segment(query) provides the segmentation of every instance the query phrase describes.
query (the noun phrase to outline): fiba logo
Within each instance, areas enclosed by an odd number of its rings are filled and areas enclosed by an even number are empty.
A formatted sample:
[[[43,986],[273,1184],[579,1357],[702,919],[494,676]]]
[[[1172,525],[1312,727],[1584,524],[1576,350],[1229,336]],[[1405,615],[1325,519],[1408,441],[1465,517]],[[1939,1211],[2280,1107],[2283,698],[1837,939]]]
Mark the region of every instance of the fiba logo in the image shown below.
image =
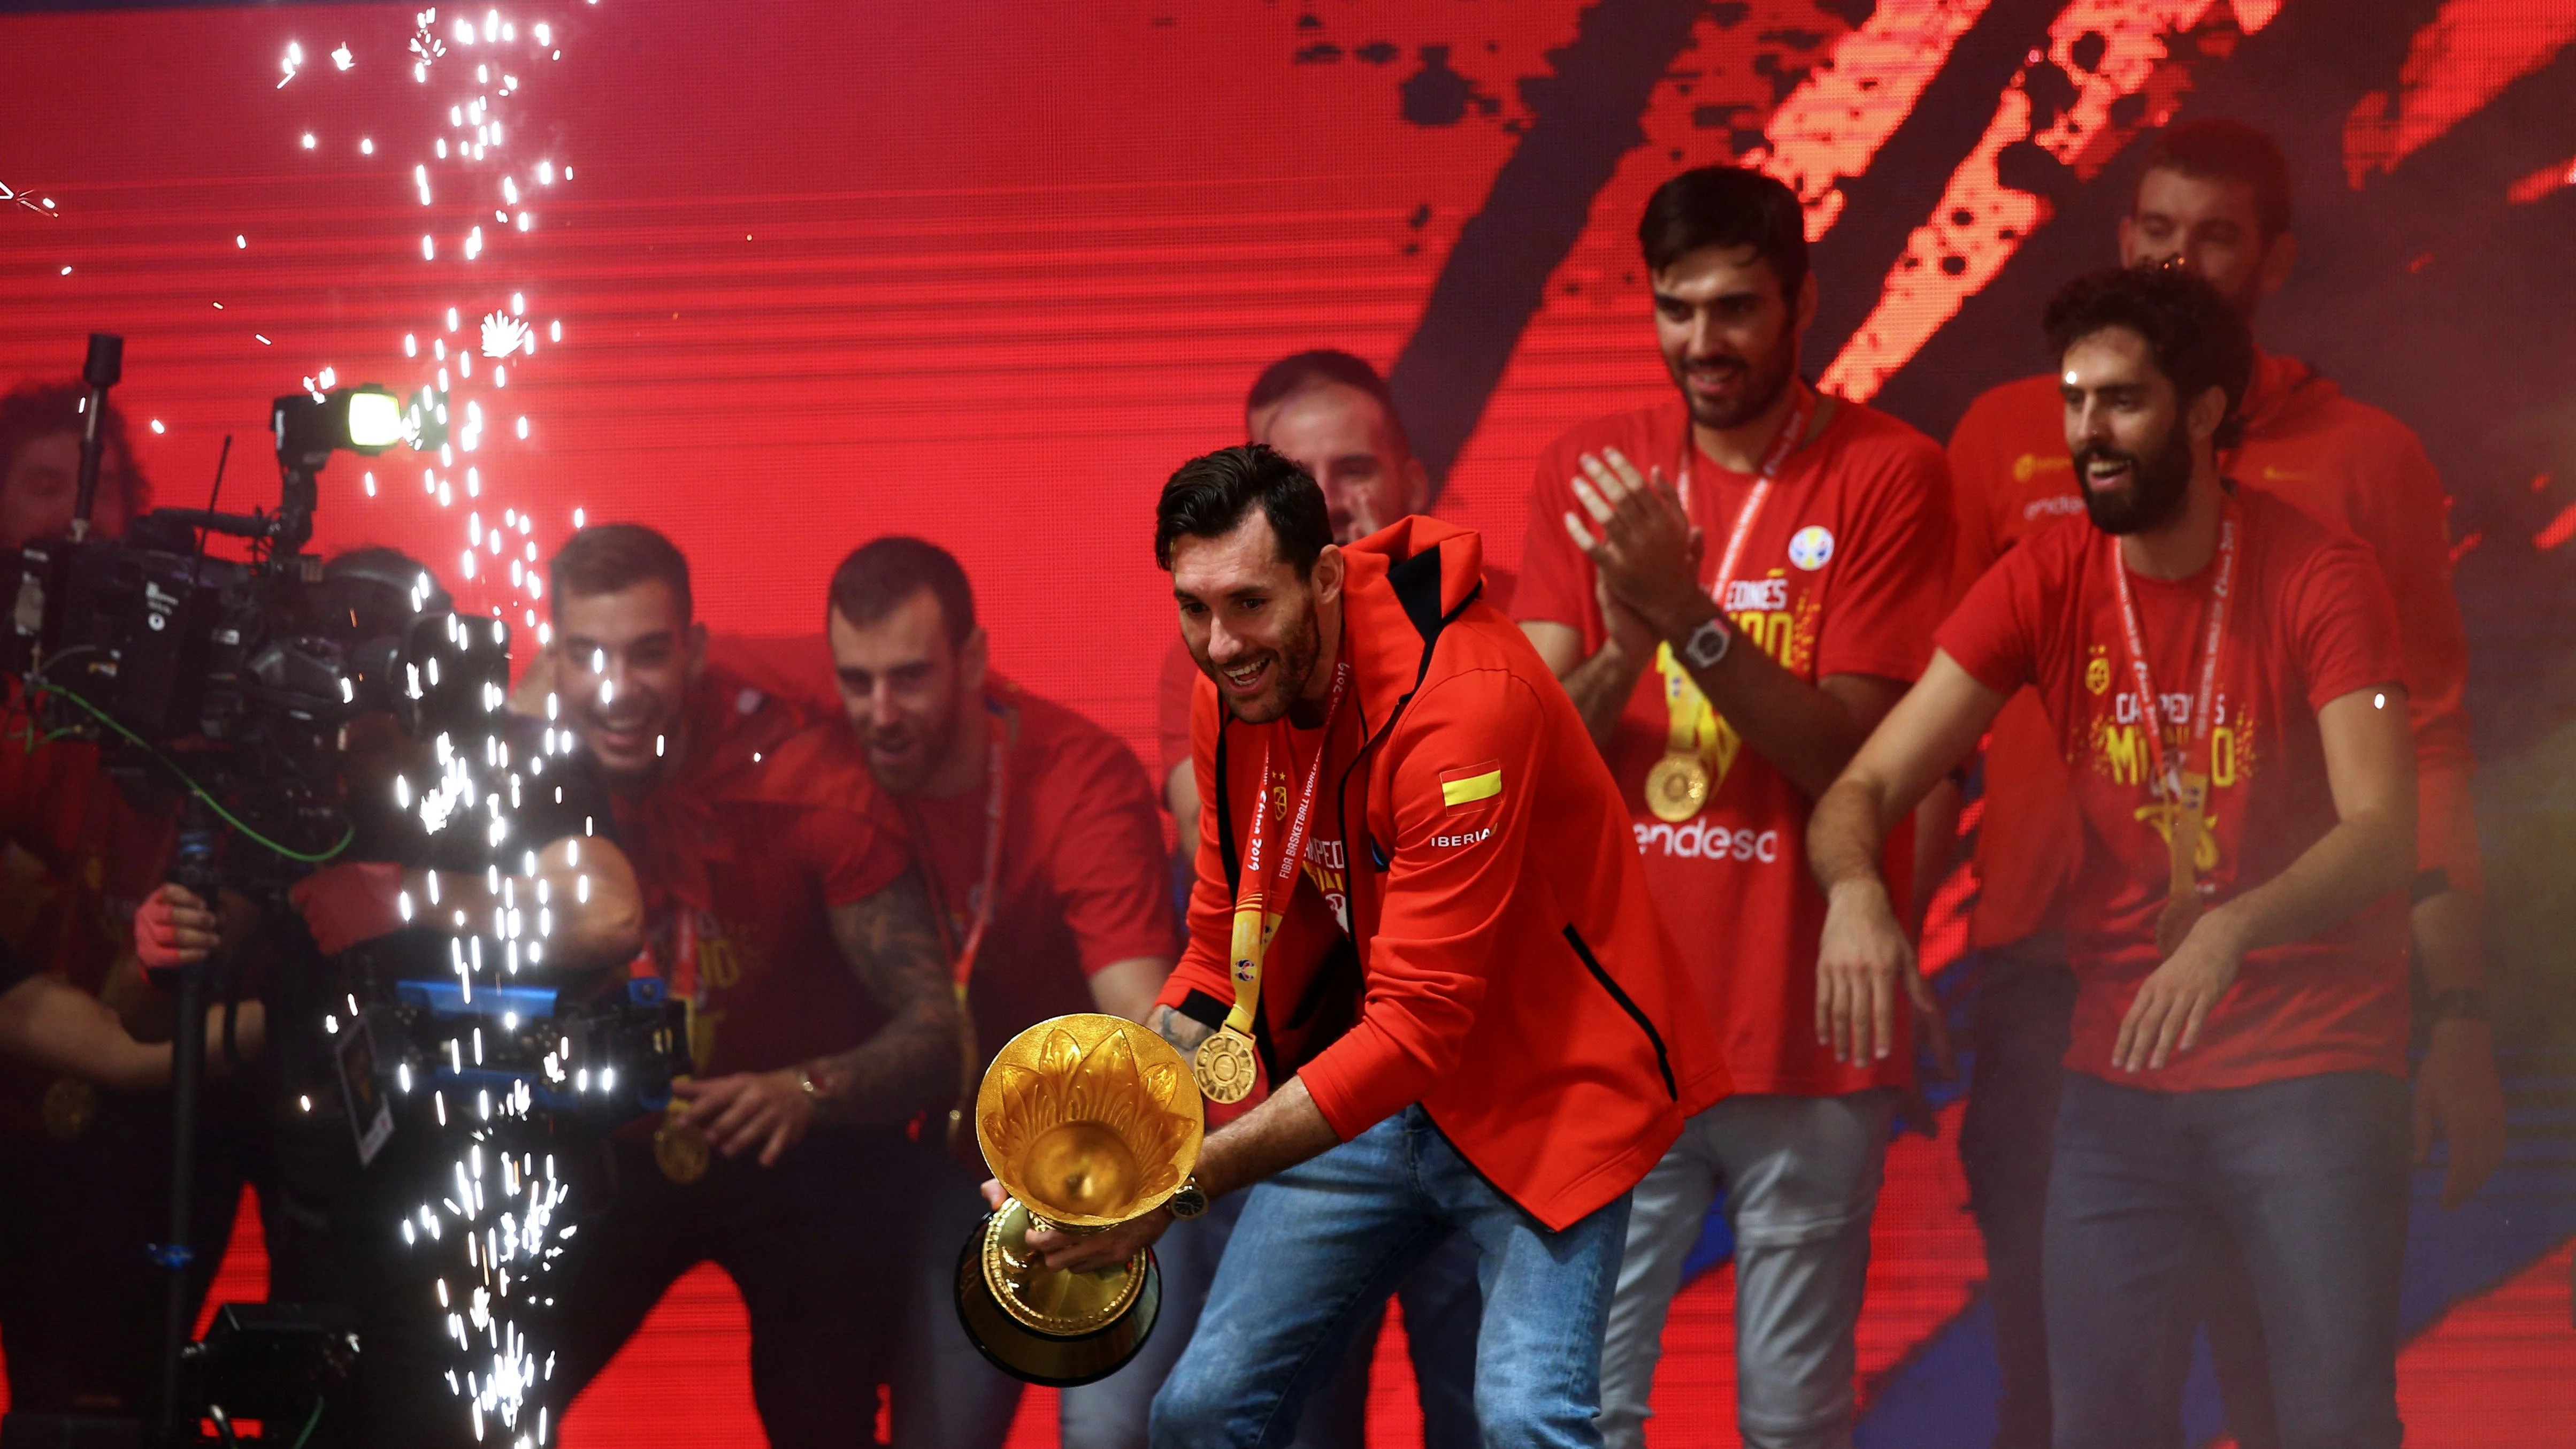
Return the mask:
[[[1793,564],[1806,571],[1815,571],[1825,566],[1833,556],[1835,539],[1829,530],[1819,525],[1809,525],[1799,530],[1791,539],[1788,546],[1788,557]]]

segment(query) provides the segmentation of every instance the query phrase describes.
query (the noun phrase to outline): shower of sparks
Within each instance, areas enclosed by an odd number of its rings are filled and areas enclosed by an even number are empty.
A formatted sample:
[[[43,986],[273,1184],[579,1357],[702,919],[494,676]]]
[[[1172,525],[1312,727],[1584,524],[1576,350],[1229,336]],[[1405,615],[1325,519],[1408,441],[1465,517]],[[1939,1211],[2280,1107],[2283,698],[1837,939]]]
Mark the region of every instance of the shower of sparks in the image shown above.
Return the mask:
[[[533,331],[523,319],[498,312],[486,314],[482,322],[481,345],[484,357],[496,359],[507,358],[523,349],[532,354],[534,349]]]
[[[551,633],[538,619],[544,568],[528,511],[494,505],[490,455],[530,437],[529,417],[482,405],[538,356],[537,324],[525,316],[527,287],[510,273],[507,239],[530,234],[542,219],[539,197],[572,177],[556,156],[515,165],[506,147],[527,125],[525,66],[561,58],[558,24],[522,26],[493,7],[471,15],[420,9],[405,54],[431,126],[410,173],[387,178],[427,209],[443,194],[452,210],[425,210],[418,257],[450,294],[393,339],[410,369],[404,428],[421,454],[423,501],[462,514],[454,592],[463,615],[451,624],[452,644],[491,648],[506,621],[524,622],[540,645]],[[453,1077],[484,1058],[483,1031],[462,1026],[437,1055],[445,1079],[398,1075],[404,1095],[428,1094],[429,1118],[453,1137],[454,1158],[437,1194],[393,1226],[410,1251],[438,1255],[437,1295],[454,1345],[471,1358],[448,1375],[480,1441],[544,1449],[553,1425],[543,1405],[532,1404],[553,1364],[522,1321],[571,1231],[535,1092],[612,1092],[617,1076],[606,1064],[573,1062],[570,1043],[545,1059],[540,1078],[480,1091]],[[505,698],[487,691],[484,728],[438,737],[434,763],[394,782],[395,803],[433,832],[465,828],[498,852],[511,839],[513,806],[538,788],[550,756],[573,749],[570,733],[549,729],[543,751],[516,759],[502,738]],[[450,963],[465,1001],[543,963],[554,916],[533,851],[521,876],[488,875],[496,910],[479,932],[454,939]],[[305,389],[327,395],[347,369],[312,364]],[[282,86],[306,63],[300,45],[286,46]],[[352,70],[360,55],[345,44],[330,55],[339,71]],[[425,576],[412,601],[425,609],[434,584]],[[471,64],[441,65],[454,46]],[[365,474],[365,496],[380,496],[374,473]],[[547,338],[560,341],[562,322],[548,319]],[[299,133],[304,149],[318,149],[318,135]],[[371,136],[357,143],[361,155],[377,154]],[[586,876],[573,888],[576,900],[588,899]],[[419,684],[437,687],[435,661]],[[434,882],[423,910],[440,907]],[[0,198],[39,209],[10,191]]]

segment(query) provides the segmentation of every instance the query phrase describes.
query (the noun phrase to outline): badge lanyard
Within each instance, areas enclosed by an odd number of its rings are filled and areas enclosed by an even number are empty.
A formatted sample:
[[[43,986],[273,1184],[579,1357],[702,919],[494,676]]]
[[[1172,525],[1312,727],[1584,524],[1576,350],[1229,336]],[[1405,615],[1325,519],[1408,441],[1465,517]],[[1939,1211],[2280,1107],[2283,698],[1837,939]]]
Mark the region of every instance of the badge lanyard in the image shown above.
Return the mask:
[[[1232,922],[1230,948],[1236,998],[1220,1031],[1202,1042],[1194,1064],[1202,1089],[1219,1102],[1241,1101],[1251,1088],[1251,1038],[1258,1008],[1264,957],[1295,891],[1295,873],[1305,850],[1333,729],[1351,681],[1352,669],[1346,660],[1336,666],[1329,703],[1317,749],[1289,815],[1275,862],[1267,858],[1271,768],[1278,740],[1276,734],[1265,744],[1257,795]]]
[[[2169,812],[2169,904],[2180,906],[2195,902],[2196,854],[2203,825],[2219,663],[2238,554],[2240,523],[2237,505],[2230,499],[2222,516],[2217,551],[2218,567],[2209,598],[2185,758],[2171,759],[2164,737],[2162,714],[2147,661],[2142,625],[2115,536],[2107,539],[2123,629],[2155,770],[2164,790]],[[2203,767],[2198,773],[2187,768],[2196,762]]]
[[[1763,510],[1781,467],[1800,442],[1813,414],[1816,395],[1801,384],[1796,404],[1762,460],[1756,480],[1731,529],[1710,594],[1723,615],[1726,593],[1737,572],[1753,526]],[[1669,726],[1668,753],[1699,755],[1698,722],[1702,695],[1667,643],[1658,649],[1658,662],[1664,677]],[[1693,513],[1691,456],[1696,450],[1691,428],[1686,423],[1678,466],[1678,490],[1686,515]]]

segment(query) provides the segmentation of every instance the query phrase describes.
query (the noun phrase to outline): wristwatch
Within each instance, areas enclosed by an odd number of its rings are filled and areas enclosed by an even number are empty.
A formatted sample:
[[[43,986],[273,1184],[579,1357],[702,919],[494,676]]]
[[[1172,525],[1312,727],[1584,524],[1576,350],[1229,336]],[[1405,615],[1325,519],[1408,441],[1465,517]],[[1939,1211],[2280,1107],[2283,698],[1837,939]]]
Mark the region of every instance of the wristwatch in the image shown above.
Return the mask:
[[[1164,1204],[1166,1208],[1176,1220],[1186,1221],[1207,1212],[1211,1201],[1193,1172]]]
[[[811,1100],[819,1102],[821,1093],[818,1085],[806,1067],[798,1066],[795,1070],[798,1085],[805,1097]]]
[[[1695,669],[1712,669],[1726,656],[1734,637],[1734,631],[1727,626],[1722,613],[1707,619],[1684,640],[1678,652],[1686,664]]]

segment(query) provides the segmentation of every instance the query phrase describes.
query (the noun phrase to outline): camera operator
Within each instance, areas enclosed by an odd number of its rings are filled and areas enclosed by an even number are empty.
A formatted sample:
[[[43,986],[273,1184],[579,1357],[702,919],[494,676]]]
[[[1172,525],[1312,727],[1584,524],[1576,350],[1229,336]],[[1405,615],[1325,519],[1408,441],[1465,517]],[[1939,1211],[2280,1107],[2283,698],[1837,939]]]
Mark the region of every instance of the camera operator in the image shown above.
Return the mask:
[[[274,1085],[269,1112],[274,1181],[262,1183],[273,1301],[344,1309],[360,1341],[353,1441],[370,1446],[463,1446],[481,1437],[456,1388],[467,1359],[439,1290],[443,1276],[468,1281],[466,1260],[426,1235],[407,1244],[402,1221],[441,1199],[467,1143],[462,1120],[450,1131],[426,1089],[392,1096],[394,1131],[379,1151],[361,1146],[369,1113],[353,1124],[340,1056],[360,1028],[347,1009],[361,995],[382,1002],[398,980],[455,981],[455,941],[484,934],[502,902],[547,897],[557,915],[540,963],[523,969],[513,984],[555,986],[569,997],[620,983],[616,971],[638,951],[640,905],[630,865],[609,837],[610,801],[587,757],[534,721],[505,715],[498,733],[507,755],[407,737],[389,713],[364,713],[342,729],[339,775],[352,838],[338,859],[293,884],[288,897],[301,926],[259,932],[260,990],[272,1028]],[[395,635],[414,617],[450,607],[425,568],[391,549],[361,549],[333,560],[322,584],[329,606],[349,609],[361,638]],[[517,845],[520,869],[501,875],[480,809],[433,830],[396,778],[428,779],[450,758],[466,761],[477,800],[510,791],[510,759],[528,765],[500,854]],[[137,917],[137,947],[154,967],[197,961],[233,934],[184,886],[163,885]],[[565,1150],[536,1123],[491,1124],[548,1153]],[[370,1039],[365,1050],[379,1060],[402,1043]]]
[[[875,785],[849,729],[705,667],[705,629],[693,621],[687,561],[664,536],[637,524],[606,524],[575,533],[550,563],[552,706],[598,758],[645,891],[649,949],[673,994],[689,1005],[696,1072],[658,1132],[621,1132],[610,1142],[614,1197],[585,1219],[554,1295],[568,1316],[554,1373],[555,1392],[574,1394],[603,1368],[673,1281],[702,1261],[719,1264],[741,1292],[750,1321],[752,1393],[771,1443],[785,1449],[865,1438],[897,1347],[905,1272],[882,1263],[878,1244],[906,1236],[925,1182],[908,1126],[949,1106],[960,1082],[959,1019],[930,902],[905,848],[903,826]]]
[[[144,1251],[166,1233],[170,1158],[168,1002],[143,988],[128,949],[124,926],[167,852],[167,828],[134,812],[106,775],[95,744],[45,738],[11,680],[0,708],[0,1059],[0,1236],[0,1324],[13,1414],[144,1415],[155,1397],[166,1279]],[[24,384],[0,398],[0,575],[13,580],[21,547],[67,530],[74,512],[86,385],[73,381]],[[192,1294],[202,1294],[222,1256],[242,1178],[231,1142],[217,1129],[200,1155]],[[149,503],[150,485],[133,465],[122,417],[111,407],[101,413],[101,484],[92,514],[94,531],[111,536]],[[229,1120],[224,1094],[209,1094],[209,1121]]]

